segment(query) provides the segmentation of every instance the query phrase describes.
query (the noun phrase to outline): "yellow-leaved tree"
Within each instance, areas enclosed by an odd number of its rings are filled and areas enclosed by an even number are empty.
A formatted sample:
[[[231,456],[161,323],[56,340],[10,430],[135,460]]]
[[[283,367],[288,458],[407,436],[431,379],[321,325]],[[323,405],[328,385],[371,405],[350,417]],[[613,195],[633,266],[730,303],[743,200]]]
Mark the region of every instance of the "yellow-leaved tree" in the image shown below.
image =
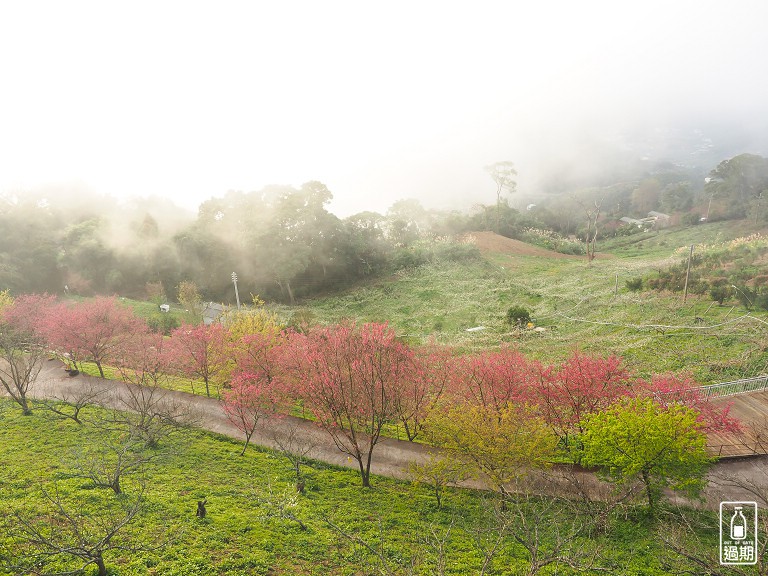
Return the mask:
[[[706,470],[712,462],[706,452],[706,436],[697,411],[679,404],[662,405],[649,398],[625,398],[618,401],[605,410],[588,416],[585,423],[585,431],[582,437],[584,446],[583,463],[592,466],[598,466],[615,482],[625,482],[640,479],[644,484],[649,511],[653,513],[665,487],[695,495],[704,487]]]
[[[528,406],[507,403],[497,409],[477,404],[462,403],[449,405],[440,410],[435,410],[428,419],[427,432],[432,443],[465,463],[475,476],[483,476],[504,495],[508,495],[507,489],[531,470],[548,466],[555,453],[557,440],[543,420]]]
[[[227,356],[229,360],[223,370],[222,377],[224,381],[230,381],[238,371],[251,370],[264,364],[267,351],[279,343],[285,325],[281,320],[278,315],[264,307],[264,302],[257,295],[253,295],[253,308],[241,310],[230,309],[226,311],[223,317],[223,323],[226,329],[226,346],[228,350]]]
[[[5,310],[13,304],[14,300],[10,294],[9,290],[5,289],[7,290],[0,291],[0,321],[2,321],[2,316]]]

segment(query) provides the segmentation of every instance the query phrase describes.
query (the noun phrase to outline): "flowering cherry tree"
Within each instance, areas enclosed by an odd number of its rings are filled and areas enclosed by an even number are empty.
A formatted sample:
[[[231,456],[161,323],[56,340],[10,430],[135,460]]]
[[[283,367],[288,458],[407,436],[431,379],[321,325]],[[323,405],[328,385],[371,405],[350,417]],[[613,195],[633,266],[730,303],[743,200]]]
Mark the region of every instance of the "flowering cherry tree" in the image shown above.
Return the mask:
[[[398,417],[403,426],[408,440],[413,441],[422,431],[426,419],[439,401],[450,384],[453,377],[454,356],[450,348],[428,345],[414,350],[412,367],[408,378],[404,381],[401,393],[396,396]]]
[[[538,363],[527,359],[524,355],[512,349],[505,348],[498,351],[487,351],[458,358],[455,364],[454,376],[451,386],[451,394],[456,399],[501,413],[509,403],[518,404],[530,403],[531,389],[535,385],[541,368]]]
[[[370,487],[370,473],[373,450],[379,441],[383,426],[397,421],[401,394],[410,376],[413,363],[413,352],[404,344],[396,339],[394,331],[386,324],[371,323],[360,326],[349,324],[312,329],[305,334],[293,333],[285,349],[288,354],[288,362],[294,370],[292,381],[295,390],[306,403],[318,422],[330,435],[338,448],[357,462],[363,486]]]
[[[714,404],[702,394],[697,383],[689,376],[685,375],[664,374],[655,375],[649,383],[643,383],[644,393],[650,394],[656,402],[664,407],[668,407],[674,404],[680,404],[692,409],[697,412],[697,420],[703,433],[737,433],[741,431],[741,425],[738,420],[730,415],[731,403],[724,406]]]
[[[260,422],[267,417],[276,415],[282,410],[289,411],[289,402],[284,380],[279,378],[283,350],[276,346],[279,340],[277,333],[267,332],[244,333],[231,350],[235,360],[230,387],[222,392],[225,412],[228,418],[245,436],[246,441],[241,455],[243,455]]]
[[[167,352],[170,356],[170,363],[174,371],[187,377],[201,379],[204,383],[207,397],[211,397],[211,384],[217,383],[220,376],[225,372],[227,360],[225,351],[226,331],[222,324],[215,323],[210,325],[201,324],[196,326],[185,324],[173,331],[170,339],[166,346]]]
[[[45,339],[44,326],[47,317],[50,312],[59,302],[54,295],[23,294],[13,299],[8,299],[2,311],[2,320],[18,331],[41,338]]]
[[[558,366],[551,366],[544,370],[536,388],[536,399],[543,417],[557,436],[567,443],[570,434],[583,432],[583,419],[588,415],[604,409],[611,405],[619,398],[630,394],[635,380],[617,356],[601,357],[589,356],[576,351],[571,356]]]
[[[113,297],[97,297],[77,303],[62,303],[50,308],[44,319],[42,330],[49,345],[55,350],[66,353],[76,365],[78,361],[89,360],[95,362],[100,375],[104,379],[103,365],[116,355],[129,339],[148,330],[146,323],[135,315],[131,309],[122,305]]]
[[[261,420],[276,412],[276,408],[279,402],[277,393],[270,385],[268,380],[261,375],[250,372],[241,372],[232,381],[229,388],[222,391],[224,411],[230,422],[245,435],[245,442],[240,456],[244,455],[246,450]]]

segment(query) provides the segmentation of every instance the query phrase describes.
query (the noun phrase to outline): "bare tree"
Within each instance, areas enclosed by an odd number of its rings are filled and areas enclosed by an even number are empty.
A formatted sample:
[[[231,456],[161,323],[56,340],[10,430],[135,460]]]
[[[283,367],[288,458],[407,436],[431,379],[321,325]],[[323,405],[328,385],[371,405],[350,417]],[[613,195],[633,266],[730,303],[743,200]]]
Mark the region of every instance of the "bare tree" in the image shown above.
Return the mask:
[[[481,558],[481,563],[478,574],[482,576],[492,571],[494,561],[499,551],[509,534],[509,517],[503,512],[504,500],[499,501],[487,500],[484,504],[484,511],[479,518],[469,520],[465,526],[465,530],[470,536]]]
[[[486,499],[483,512],[478,519],[470,521],[465,528],[472,538],[481,558],[479,574],[483,575],[492,572],[495,559],[500,549],[513,541],[524,548],[528,565],[525,574],[534,576],[549,566],[567,566],[576,571],[600,571],[609,569],[595,566],[599,549],[590,544],[594,523],[590,515],[578,512],[567,499],[536,495],[530,490],[530,486],[519,482],[509,494],[498,499],[491,497]]]
[[[743,576],[768,573],[768,519],[765,514],[758,514],[757,548],[755,552],[756,566],[720,565],[720,549],[711,542],[702,541],[701,534],[717,534],[719,529],[719,519],[716,513],[703,513],[679,507],[668,515],[658,531],[659,540],[664,543],[664,553],[661,559],[665,568],[674,574],[693,574],[705,576]],[[744,474],[736,475],[717,473],[711,476],[712,486],[728,494],[739,493],[739,498],[752,499],[762,508],[768,507],[768,485],[764,481],[760,483]]]
[[[582,536],[586,536],[589,529],[589,515],[574,515],[569,504],[557,498],[534,496],[529,493],[518,494],[507,508],[507,519],[503,524],[513,539],[526,550],[528,565],[527,576],[533,576],[549,565],[556,564],[565,565],[575,570],[594,569],[596,552],[588,549]]]
[[[128,429],[130,433],[143,439],[146,447],[156,447],[162,439],[167,437],[182,427],[192,426],[198,421],[198,415],[191,407],[174,399],[168,390],[155,385],[142,386],[130,385],[123,389],[119,400],[121,407],[121,411],[113,411],[108,420],[103,421],[102,425],[110,425]]]
[[[516,183],[515,179],[517,173],[512,162],[508,161],[502,161],[486,166],[485,169],[497,185],[496,196],[497,194],[496,213],[496,232],[499,234],[500,226],[501,195],[506,190],[512,194],[516,189]]]
[[[112,500],[96,512],[83,510],[66,504],[56,488],[51,492],[43,488],[43,495],[50,508],[49,513],[31,517],[16,512],[8,521],[8,530],[14,542],[13,557],[8,568],[16,574],[60,575],[81,573],[90,566],[96,566],[98,576],[107,576],[105,554],[114,550],[125,550],[134,551],[146,548],[133,545],[123,537],[122,531],[140,512],[143,502],[143,492],[131,500]],[[66,562],[67,569],[62,570],[61,562]],[[54,563],[56,568],[49,568]]]
[[[393,557],[387,551],[385,545],[384,530],[379,517],[379,534],[378,541],[372,542],[362,538],[354,532],[325,517],[323,522],[345,540],[357,547],[360,551],[364,551],[375,559],[372,563],[366,559],[371,574],[375,573],[384,576],[393,576],[405,573],[410,576],[415,574],[415,556],[409,562],[403,558]]]
[[[601,197],[589,203],[574,198],[584,212],[586,219],[585,244],[587,259],[589,264],[596,258],[596,241],[598,234],[598,222],[604,197]]]
[[[298,515],[297,509],[299,502],[297,494],[286,491],[277,493],[273,490],[271,485],[269,485],[265,494],[255,494],[254,500],[261,509],[262,517],[267,518],[274,518],[282,520],[286,520],[297,524],[302,531],[307,531],[307,526]]]
[[[105,431],[95,445],[80,449],[74,453],[74,465],[75,475],[92,481],[96,487],[112,489],[115,494],[121,494],[123,490],[121,481],[126,476],[143,471],[148,464],[161,458],[166,455],[165,451],[146,448],[144,439],[140,436],[132,434],[128,431],[120,433]]]
[[[418,574],[431,573],[437,576],[445,576],[448,563],[448,553],[450,549],[451,534],[455,526],[455,519],[452,518],[448,526],[444,530],[432,524],[419,541],[418,546],[410,550],[411,555],[391,554],[386,544],[385,531],[379,518],[378,539],[363,538],[355,532],[324,516],[323,521],[344,540],[353,545],[361,553],[362,559],[374,573],[384,576],[406,575],[411,576]],[[433,570],[426,573],[425,568]]]
[[[13,328],[6,324],[0,324],[0,382],[5,390],[15,402],[19,404],[24,414],[29,415],[32,411],[27,396],[30,386],[36,379],[41,369],[45,353],[44,349],[40,342],[29,334],[23,332]]]
[[[105,387],[84,382],[82,386],[73,391],[64,391],[57,394],[53,394],[51,399],[47,400],[41,400],[40,404],[44,409],[61,418],[66,419],[70,419],[82,426],[81,412],[85,407],[102,405],[102,401],[106,398],[110,391]]]
[[[433,525],[431,525],[428,533],[423,537],[423,541],[425,549],[424,556],[433,556],[434,572],[435,576],[445,576],[447,565],[447,553],[449,549],[448,544],[450,540],[451,533],[454,527],[454,520],[452,519],[447,529],[441,532]]]
[[[689,511],[678,510],[676,516],[669,515],[661,525],[657,532],[660,542],[664,545],[661,557],[661,563],[665,570],[672,574],[687,574],[701,576],[747,575],[737,566],[721,567],[717,547],[703,543],[699,535],[702,530],[716,532],[718,528],[714,523],[706,524],[691,515]]]
[[[166,386],[169,372],[168,356],[163,353],[163,339],[161,335],[149,334],[140,334],[122,350],[122,356],[117,359],[117,366],[122,378],[129,384],[116,391],[122,412],[114,412],[111,419],[114,424],[127,425],[133,434],[137,434],[144,439],[147,447],[156,446],[160,439],[167,436],[179,427],[194,425],[200,417],[189,405],[176,399]]]
[[[297,420],[284,426],[279,427],[274,430],[272,434],[272,438],[280,454],[289,461],[295,474],[297,492],[303,492],[304,489],[305,479],[300,467],[308,465],[312,455],[318,446],[318,442],[300,433],[300,424]]]

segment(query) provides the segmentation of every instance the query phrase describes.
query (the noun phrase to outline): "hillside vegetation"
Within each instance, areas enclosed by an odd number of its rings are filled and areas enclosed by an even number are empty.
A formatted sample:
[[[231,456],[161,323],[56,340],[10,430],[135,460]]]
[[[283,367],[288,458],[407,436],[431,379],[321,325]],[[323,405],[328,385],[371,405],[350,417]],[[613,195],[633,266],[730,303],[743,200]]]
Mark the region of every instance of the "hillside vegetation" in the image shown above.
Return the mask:
[[[20,553],[34,559],[45,539],[77,538],[88,541],[118,525],[103,551],[104,563],[118,574],[524,574],[599,573],[610,570],[630,574],[670,574],[693,566],[658,536],[659,526],[674,533],[682,550],[703,558],[716,548],[713,513],[659,507],[654,519],[638,506],[535,496],[524,483],[521,495],[506,494],[502,506],[496,494],[446,488],[458,477],[442,476],[440,488],[375,478],[372,491],[358,488],[354,472],[312,462],[297,491],[295,470],[286,456],[180,426],[140,446],[118,425],[123,417],[88,405],[82,413],[84,425],[57,419],[37,405],[28,417],[4,400],[0,412],[4,433],[0,441],[0,503],[7,511],[0,530],[0,564],[11,575]],[[443,240],[424,241],[401,253],[402,263],[391,275],[358,283],[343,293],[304,301],[301,306],[260,308],[263,334],[277,334],[280,319],[298,329],[294,349],[307,350],[330,339],[308,328],[312,323],[334,324],[344,320],[388,322],[403,342],[416,345],[436,341],[465,354],[510,347],[550,365],[581,351],[602,359],[615,354],[633,372],[646,378],[664,372],[691,372],[700,383],[740,378],[766,371],[766,320],[764,311],[748,310],[734,297],[716,303],[708,294],[692,292],[687,298],[672,290],[637,290],[633,281],[659,277],[679,262],[689,244],[721,245],[747,232],[744,225],[719,223],[636,234],[604,243],[593,261],[481,232],[456,243]],[[121,376],[139,384],[166,382],[161,366],[150,355],[192,331],[188,325],[169,338],[147,331],[137,349],[122,345],[111,351]],[[51,302],[54,319],[70,318],[72,322],[46,322],[40,327],[64,345],[72,344],[66,333],[82,310],[105,309],[131,327],[135,319],[117,301],[97,298],[87,306]],[[121,488],[98,486],[90,463],[115,459],[140,457],[140,463],[125,471]],[[82,564],[58,552],[46,573],[70,571]],[[260,342],[269,350],[269,341],[245,338],[255,348],[238,350],[241,371],[249,353],[256,369]],[[111,356],[86,352],[67,361],[94,360],[100,372]],[[445,421],[446,427],[478,413],[458,408]],[[224,382],[230,389],[264,379],[253,375]],[[501,408],[507,425],[516,423],[515,402]],[[530,323],[512,323],[511,308],[530,313]],[[137,312],[154,318],[159,312],[144,303],[133,303]],[[168,314],[189,320],[193,308]],[[512,444],[495,442],[505,459]],[[23,329],[32,320],[19,314],[14,319]],[[201,505],[209,507],[205,518],[194,516]],[[685,527],[693,516],[697,527],[695,535]],[[141,513],[125,518],[134,505]],[[67,536],[73,525],[80,532]]]
[[[752,376],[765,372],[768,361],[764,343],[768,330],[764,311],[749,311],[734,298],[720,306],[706,293],[690,293],[684,303],[682,292],[630,290],[625,284],[635,278],[653,278],[685,258],[689,244],[712,244],[734,239],[749,231],[741,223],[719,223],[645,233],[630,240],[621,237],[597,246],[603,253],[588,266],[585,258],[548,255],[540,248],[523,249],[506,238],[492,244],[487,235],[477,245],[483,252],[483,258],[467,262],[438,261],[400,272],[396,276],[336,296],[307,301],[298,315],[322,322],[333,322],[346,317],[367,321],[389,321],[403,338],[419,342],[434,340],[468,351],[509,344],[530,356],[550,360],[564,359],[574,348],[603,355],[612,354],[622,356],[630,367],[646,375],[667,371],[690,371],[702,384]],[[530,309],[533,323],[544,330],[515,329],[505,322],[506,311],[515,304]],[[467,329],[481,326],[485,329],[467,333]]]

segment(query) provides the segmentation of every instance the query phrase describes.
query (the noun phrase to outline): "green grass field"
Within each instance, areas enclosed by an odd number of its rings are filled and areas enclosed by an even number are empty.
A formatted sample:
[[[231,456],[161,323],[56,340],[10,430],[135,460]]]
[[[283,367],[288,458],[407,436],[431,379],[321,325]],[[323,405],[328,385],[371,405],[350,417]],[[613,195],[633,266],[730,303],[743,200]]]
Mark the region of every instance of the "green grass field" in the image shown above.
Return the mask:
[[[92,425],[52,419],[38,406],[30,417],[22,417],[17,407],[4,400],[0,402],[0,565],[20,547],[14,539],[14,512],[28,518],[51,511],[41,489],[56,490],[68,508],[83,513],[95,524],[120,502],[129,502],[145,485],[143,510],[118,539],[129,548],[104,554],[111,574],[191,576],[203,575],[376,574],[439,574],[439,542],[445,547],[445,574],[480,574],[485,552],[494,544],[494,527],[487,524],[494,495],[459,489],[448,490],[444,509],[438,509],[428,487],[377,477],[372,490],[361,489],[356,472],[315,463],[307,474],[307,492],[297,496],[288,460],[273,452],[251,448],[240,458],[240,442],[189,429],[161,442],[162,458],[123,481],[126,495],[118,496],[74,474],[74,464],[83,451],[103,447],[109,435]],[[757,313],[747,316],[735,301],[719,307],[707,298],[650,292],[632,292],[625,287],[626,280],[649,275],[682,257],[680,250],[692,243],[712,243],[740,236],[745,231],[731,224],[721,223],[615,239],[599,247],[608,254],[589,265],[582,259],[555,259],[494,253],[471,263],[437,262],[338,295],[303,303],[301,308],[273,307],[287,321],[297,312],[316,321],[389,321],[408,342],[419,343],[433,339],[463,352],[508,345],[543,361],[559,361],[577,349],[590,353],[620,355],[629,367],[646,376],[663,371],[690,371],[703,383],[751,376],[766,369],[766,317]],[[572,544],[593,554],[595,570],[578,573],[665,574],[666,550],[655,533],[660,524],[645,517],[641,507],[623,506],[607,513],[607,521]],[[501,539],[487,574],[527,574],[530,558],[524,547],[510,533]],[[554,547],[557,526],[570,523],[589,524],[595,514],[573,513],[555,518],[534,502],[525,512],[540,517],[542,551]],[[512,304],[528,307],[539,331],[511,329],[503,319]],[[170,387],[203,394],[202,384],[176,379]],[[542,569],[548,575],[577,573],[561,563]],[[129,302],[143,316],[155,315],[154,304]],[[195,518],[196,502],[207,497],[208,518]],[[701,533],[705,545],[716,547],[716,532]],[[91,421],[101,413],[95,408],[84,409]],[[62,562],[55,569],[66,570],[73,566]],[[481,325],[485,330],[466,332]]]
[[[118,496],[74,474],[74,463],[83,450],[105,445],[105,432],[86,421],[85,425],[50,418],[38,407],[26,418],[6,400],[0,401],[0,506],[3,511],[0,533],[0,560],[20,547],[14,540],[14,512],[28,518],[51,511],[51,506],[42,496],[42,487],[52,494],[56,490],[67,509],[85,515],[94,527],[122,502],[130,502],[145,485],[143,510],[120,534],[117,543],[136,550],[114,550],[104,554],[111,574],[181,576],[211,575],[370,574],[408,574],[412,564],[416,574],[435,574],[437,563],[436,540],[444,539],[446,574],[478,574],[483,561],[483,550],[491,546],[494,535],[487,523],[489,502],[496,497],[468,490],[449,489],[443,509],[438,509],[427,487],[376,477],[373,490],[362,489],[356,472],[315,463],[307,473],[305,494],[295,494],[291,466],[278,454],[251,448],[240,458],[241,444],[215,435],[186,429],[159,444],[165,456],[123,481],[125,495]],[[608,514],[608,524],[575,541],[574,546],[598,554],[597,566],[619,571],[623,574],[664,574],[653,523],[630,507]],[[510,535],[502,539],[488,574],[511,575],[527,573],[529,554]],[[555,536],[549,510],[534,503],[527,505],[540,523],[542,550],[552,549]],[[308,528],[303,531],[296,521],[275,513],[281,502]],[[205,498],[209,515],[202,520],[195,517],[196,502]],[[575,574],[561,565],[552,565],[543,574]],[[558,517],[559,521],[586,523],[588,518],[570,514]],[[99,410],[90,407],[84,414],[89,421],[99,416]],[[62,561],[55,569],[62,570],[73,567]],[[330,527],[329,521],[342,529],[347,537]],[[386,559],[387,572],[381,564],[380,555]]]

